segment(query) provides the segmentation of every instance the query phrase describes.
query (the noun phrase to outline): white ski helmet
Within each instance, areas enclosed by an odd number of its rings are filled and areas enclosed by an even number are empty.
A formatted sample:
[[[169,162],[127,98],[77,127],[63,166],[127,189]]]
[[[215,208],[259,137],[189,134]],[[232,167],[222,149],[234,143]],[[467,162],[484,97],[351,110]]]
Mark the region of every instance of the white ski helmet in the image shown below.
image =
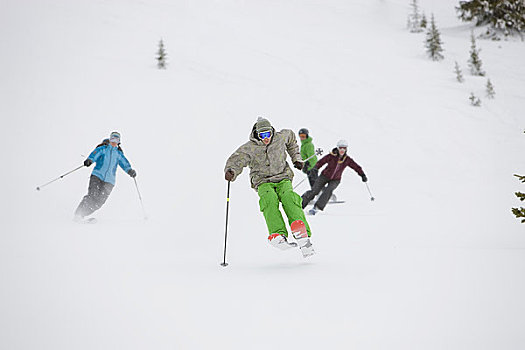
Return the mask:
[[[337,147],[340,148],[348,148],[348,142],[346,140],[342,139],[337,142]]]

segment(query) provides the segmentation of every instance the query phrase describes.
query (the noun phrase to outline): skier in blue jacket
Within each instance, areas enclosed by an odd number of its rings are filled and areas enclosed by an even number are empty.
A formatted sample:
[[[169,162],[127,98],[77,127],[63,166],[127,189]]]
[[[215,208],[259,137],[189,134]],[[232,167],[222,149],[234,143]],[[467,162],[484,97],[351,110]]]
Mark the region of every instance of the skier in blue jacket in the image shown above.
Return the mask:
[[[124,155],[120,145],[120,139],[121,135],[117,132],[112,132],[109,139],[105,139],[89,156],[84,162],[84,166],[88,167],[95,163],[97,163],[91,175],[88,190],[88,194],[84,197],[76,210],[74,221],[80,221],[86,216],[90,215],[97,210],[101,208],[109,196],[115,184],[117,165],[121,167],[125,172],[133,178],[136,176],[136,171],[132,169],[131,165]]]

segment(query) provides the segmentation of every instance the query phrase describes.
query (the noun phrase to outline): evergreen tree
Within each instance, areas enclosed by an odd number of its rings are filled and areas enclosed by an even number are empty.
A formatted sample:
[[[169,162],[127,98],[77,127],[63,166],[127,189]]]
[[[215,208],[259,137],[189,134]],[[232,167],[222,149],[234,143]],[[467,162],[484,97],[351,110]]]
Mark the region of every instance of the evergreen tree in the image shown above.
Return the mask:
[[[519,208],[512,208],[512,212],[516,217],[517,218],[523,218],[520,223],[525,223],[525,208],[521,207]],[[521,192],[515,192],[516,197],[517,197],[521,200],[519,201],[524,201],[525,199],[525,194]],[[525,176],[517,175],[513,175],[516,177],[523,183],[525,183]]]
[[[525,0],[470,0],[468,1],[460,1],[459,5],[456,9],[458,13],[459,18],[464,21],[476,21],[477,26],[488,24],[494,29],[502,32],[506,35],[525,32]]]
[[[156,56],[157,63],[157,67],[160,69],[166,69],[167,62],[166,61],[167,55],[162,38],[159,43],[159,48],[157,52],[157,58]]]
[[[435,21],[433,13],[431,17],[430,27],[427,32],[426,40],[426,44],[427,52],[432,60],[436,61],[441,60],[445,57],[442,54],[443,50],[442,45],[443,44],[440,37],[440,33],[437,27]]]
[[[421,28],[426,29],[428,24],[428,23],[425,13],[423,12],[421,20]]]
[[[408,19],[407,25],[410,32],[414,33],[418,33],[423,31],[421,24],[421,19],[422,21],[421,15],[419,11],[419,6],[417,0],[412,0],[410,4],[411,9],[411,13],[409,14]]]
[[[480,49],[477,49],[475,37],[473,31],[471,34],[471,44],[470,57],[469,61],[468,61],[471,72],[472,75],[479,76],[483,76],[486,74],[485,73],[482,69],[482,62],[479,56]]]
[[[481,100],[477,97],[471,91],[471,94],[469,98],[470,102],[471,105],[477,107],[481,106]]]
[[[486,94],[489,99],[493,99],[494,98],[496,93],[495,92],[494,87],[490,79],[487,80],[486,89]]]
[[[456,80],[461,83],[464,82],[464,78],[460,67],[456,60],[455,64],[455,68],[454,71],[456,75]]]

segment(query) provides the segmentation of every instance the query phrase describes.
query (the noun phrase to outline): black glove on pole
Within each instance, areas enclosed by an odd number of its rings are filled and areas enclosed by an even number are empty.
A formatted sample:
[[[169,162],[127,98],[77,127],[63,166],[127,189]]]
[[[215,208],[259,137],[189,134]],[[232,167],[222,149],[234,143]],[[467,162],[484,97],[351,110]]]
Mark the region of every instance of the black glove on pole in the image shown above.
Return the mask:
[[[232,181],[235,175],[232,169],[228,169],[225,174],[225,179],[228,181]]]
[[[223,261],[220,265],[224,267],[228,266],[228,264],[226,261],[227,238],[228,226],[229,209],[230,195],[230,186],[231,182],[232,181],[228,180],[227,191],[227,195],[226,212],[226,216],[225,233],[224,248]]]
[[[62,175],[57,178],[50,181],[42,185],[37,187],[36,190],[39,191],[40,191],[40,189],[68,175],[84,167],[86,165],[82,165]]]

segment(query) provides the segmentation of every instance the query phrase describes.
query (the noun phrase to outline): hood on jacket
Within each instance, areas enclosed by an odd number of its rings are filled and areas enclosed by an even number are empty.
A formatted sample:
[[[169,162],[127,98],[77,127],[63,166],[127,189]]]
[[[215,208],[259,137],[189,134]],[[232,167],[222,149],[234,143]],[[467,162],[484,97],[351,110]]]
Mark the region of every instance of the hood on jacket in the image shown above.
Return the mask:
[[[100,144],[96,146],[97,148],[101,146],[109,146],[110,144],[110,140],[111,139],[107,138],[103,140]],[[123,151],[120,145],[120,143],[118,143],[117,148],[117,149],[123,153]]]
[[[331,153],[335,156],[340,157],[339,153],[339,149],[337,147],[333,149]],[[342,157],[343,160],[346,156],[347,158],[347,151],[345,151],[345,153]]]
[[[256,129],[258,133],[269,131],[273,128],[270,122],[270,121],[265,118],[261,117],[259,117],[256,122]]]
[[[252,128],[252,130],[250,134],[249,140],[258,144],[263,145],[265,144],[260,139],[258,136],[257,129],[257,123],[255,123]],[[272,125],[271,129],[272,133],[272,142],[273,140],[273,136],[275,136],[275,132],[276,133],[274,128]]]

